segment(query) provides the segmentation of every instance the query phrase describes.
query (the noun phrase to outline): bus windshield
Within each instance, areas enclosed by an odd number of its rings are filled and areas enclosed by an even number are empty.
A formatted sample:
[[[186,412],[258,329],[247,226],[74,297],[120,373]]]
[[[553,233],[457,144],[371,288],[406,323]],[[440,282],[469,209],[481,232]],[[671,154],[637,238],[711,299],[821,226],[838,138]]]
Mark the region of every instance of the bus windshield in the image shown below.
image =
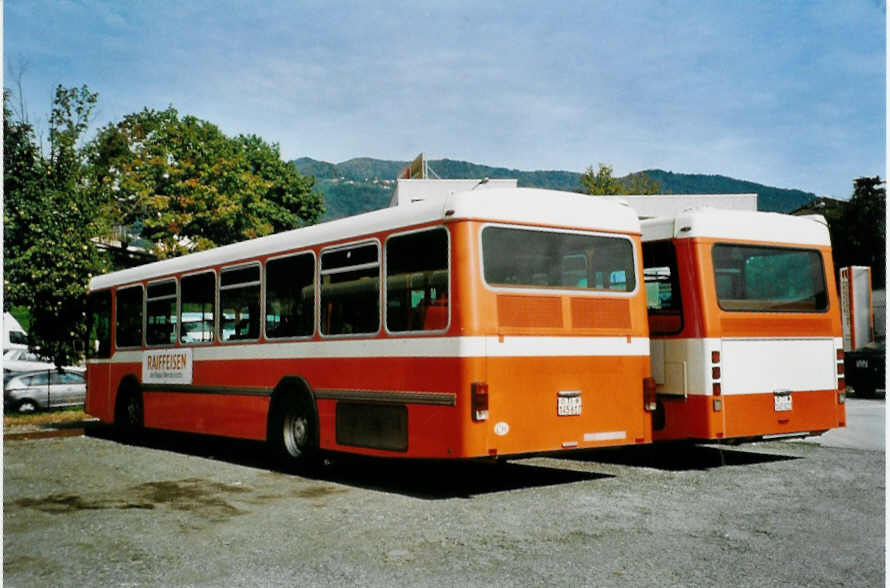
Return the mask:
[[[490,285],[571,289],[587,289],[631,292],[636,289],[636,281],[632,241],[626,238],[573,233],[489,226],[483,229],[482,236],[483,264],[485,281]]]
[[[731,311],[766,312],[822,312],[828,308],[828,299],[821,255],[818,251],[777,247],[721,244],[715,244],[712,253],[718,302],[721,309]]]

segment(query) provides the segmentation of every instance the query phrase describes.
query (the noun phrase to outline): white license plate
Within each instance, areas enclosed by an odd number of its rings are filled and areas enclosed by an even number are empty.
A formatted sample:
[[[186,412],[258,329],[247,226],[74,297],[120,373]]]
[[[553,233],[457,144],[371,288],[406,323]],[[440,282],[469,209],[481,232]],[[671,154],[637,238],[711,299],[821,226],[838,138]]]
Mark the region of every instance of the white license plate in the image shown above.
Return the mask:
[[[569,416],[580,415],[582,410],[582,400],[580,395],[576,396],[558,396],[558,401],[557,412],[558,416]]]
[[[788,394],[774,394],[774,410],[778,412],[792,411],[792,397],[790,393]]]

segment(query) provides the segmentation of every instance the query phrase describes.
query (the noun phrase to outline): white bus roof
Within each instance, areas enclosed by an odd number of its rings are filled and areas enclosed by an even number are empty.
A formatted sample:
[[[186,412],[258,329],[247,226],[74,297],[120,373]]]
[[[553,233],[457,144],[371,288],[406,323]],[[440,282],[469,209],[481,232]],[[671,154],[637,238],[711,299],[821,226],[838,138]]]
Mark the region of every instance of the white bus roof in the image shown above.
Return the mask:
[[[824,217],[817,215],[795,216],[778,213],[704,208],[684,211],[672,217],[643,220],[641,224],[644,242],[676,238],[690,238],[701,237],[799,245],[830,245],[829,231]]]
[[[240,261],[362,236],[427,223],[457,219],[473,219],[579,229],[640,234],[640,223],[635,212],[628,206],[581,194],[528,188],[492,189],[459,193],[437,202],[425,202],[389,208],[284,232],[95,277],[90,281],[90,290],[96,290]]]

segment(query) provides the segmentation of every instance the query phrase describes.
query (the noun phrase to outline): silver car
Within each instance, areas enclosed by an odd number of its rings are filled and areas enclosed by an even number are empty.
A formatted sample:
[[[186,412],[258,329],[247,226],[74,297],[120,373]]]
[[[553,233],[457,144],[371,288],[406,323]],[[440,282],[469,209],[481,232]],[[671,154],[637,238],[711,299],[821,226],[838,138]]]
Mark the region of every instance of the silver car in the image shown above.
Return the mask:
[[[60,371],[54,369],[26,372],[14,372],[4,375],[4,411],[30,412],[55,408],[83,405],[85,400],[86,384],[83,373],[67,369]]]

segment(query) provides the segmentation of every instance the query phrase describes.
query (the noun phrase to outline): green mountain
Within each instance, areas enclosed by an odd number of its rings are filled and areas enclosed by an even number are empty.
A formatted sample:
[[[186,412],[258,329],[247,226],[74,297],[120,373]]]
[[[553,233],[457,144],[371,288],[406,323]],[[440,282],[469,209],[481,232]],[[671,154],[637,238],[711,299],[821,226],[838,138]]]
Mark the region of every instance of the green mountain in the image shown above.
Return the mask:
[[[395,177],[409,162],[358,158],[335,164],[304,157],[292,162],[302,174],[315,176],[318,189],[324,194],[327,209],[324,220],[330,220],[386,207],[395,186]],[[661,184],[661,192],[672,194],[717,194],[758,193],[758,210],[788,213],[815,200],[817,195],[798,190],[782,189],[719,175],[686,174],[655,169],[640,171]],[[429,161],[430,168],[442,179],[481,178],[504,179],[515,178],[519,187],[532,187],[568,191],[581,191],[580,173],[556,170],[542,171],[526,171],[475,164],[470,162],[443,159]]]

